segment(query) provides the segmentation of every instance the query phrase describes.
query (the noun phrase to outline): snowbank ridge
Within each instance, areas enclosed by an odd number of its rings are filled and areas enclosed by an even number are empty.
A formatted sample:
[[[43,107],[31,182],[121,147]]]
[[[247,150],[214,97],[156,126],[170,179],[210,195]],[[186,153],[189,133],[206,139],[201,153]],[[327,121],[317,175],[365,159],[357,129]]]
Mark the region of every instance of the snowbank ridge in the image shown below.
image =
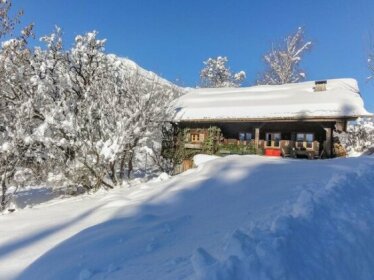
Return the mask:
[[[374,262],[374,187],[374,179],[373,166],[363,165],[346,175],[332,175],[328,183],[320,188],[314,188],[311,184],[299,195],[298,200],[293,205],[286,207],[282,213],[274,220],[263,226],[255,225],[245,229],[237,229],[230,238],[225,249],[225,257],[220,259],[214,257],[202,248],[198,248],[191,259],[195,274],[195,279],[207,279],[211,280],[228,279],[256,279],[260,280],[277,279],[374,279],[372,266]]]

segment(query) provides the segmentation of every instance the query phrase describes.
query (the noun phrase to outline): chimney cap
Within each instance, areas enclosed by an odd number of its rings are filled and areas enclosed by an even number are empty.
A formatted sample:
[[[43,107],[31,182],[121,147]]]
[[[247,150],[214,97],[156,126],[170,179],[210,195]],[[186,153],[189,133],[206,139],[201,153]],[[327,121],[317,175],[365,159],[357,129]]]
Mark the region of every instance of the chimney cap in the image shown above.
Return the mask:
[[[317,80],[319,81],[315,81],[315,85],[320,85],[327,84],[327,80]]]

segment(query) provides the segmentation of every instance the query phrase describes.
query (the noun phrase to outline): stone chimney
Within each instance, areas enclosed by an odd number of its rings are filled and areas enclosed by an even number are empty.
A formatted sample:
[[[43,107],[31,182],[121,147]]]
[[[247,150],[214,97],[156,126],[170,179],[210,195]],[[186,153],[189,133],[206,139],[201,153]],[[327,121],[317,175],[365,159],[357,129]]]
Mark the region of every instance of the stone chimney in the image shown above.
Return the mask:
[[[323,80],[321,81],[315,81],[314,92],[319,92],[326,91],[327,89],[327,80]]]

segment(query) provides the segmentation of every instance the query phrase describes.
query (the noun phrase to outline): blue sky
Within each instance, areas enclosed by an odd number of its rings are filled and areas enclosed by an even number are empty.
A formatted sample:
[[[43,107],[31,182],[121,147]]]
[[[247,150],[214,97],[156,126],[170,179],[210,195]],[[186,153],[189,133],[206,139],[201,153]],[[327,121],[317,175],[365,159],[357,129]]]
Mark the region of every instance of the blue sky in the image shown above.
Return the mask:
[[[130,58],[146,69],[151,70],[172,81],[185,86],[195,86],[199,81],[199,73],[203,65],[202,61],[210,57],[221,55],[229,58],[230,66],[233,71],[245,70],[247,74],[247,81],[245,85],[250,85],[264,66],[261,57],[270,47],[272,43],[280,41],[284,36],[296,30],[299,25],[305,27],[307,38],[314,42],[313,50],[305,57],[302,65],[307,74],[307,80],[346,77],[352,77],[358,80],[367,108],[374,113],[374,81],[369,83],[365,80],[368,75],[366,63],[371,37],[374,39],[374,0],[264,0],[260,1],[230,0],[152,0],[111,0],[68,0],[64,1],[50,0],[14,0],[15,7],[25,9],[24,23],[35,22],[37,36],[50,33],[56,24],[64,29],[66,46],[71,46],[74,36],[92,30],[99,30],[100,37],[107,39],[106,51]]]

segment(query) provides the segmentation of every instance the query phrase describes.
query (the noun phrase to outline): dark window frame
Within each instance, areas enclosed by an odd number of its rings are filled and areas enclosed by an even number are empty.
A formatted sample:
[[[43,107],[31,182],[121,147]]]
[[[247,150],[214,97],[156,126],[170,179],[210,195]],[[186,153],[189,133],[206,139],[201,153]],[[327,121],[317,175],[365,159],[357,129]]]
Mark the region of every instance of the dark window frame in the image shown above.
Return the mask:
[[[267,132],[265,135],[265,146],[269,148],[280,148],[280,143],[282,140],[282,136],[281,132]],[[279,135],[279,139],[277,139],[276,135]],[[268,136],[270,136],[270,140],[269,138]],[[270,142],[270,146],[269,144]]]
[[[298,132],[297,131],[296,136],[295,146],[298,148],[312,149],[314,148],[315,134],[311,132]],[[310,135],[312,136],[312,140],[310,141],[306,140],[308,139],[308,135]],[[298,140],[301,139],[297,136],[302,135],[302,140]]]
[[[200,134],[198,133],[191,133],[191,142],[194,143],[199,143],[200,141]]]
[[[253,133],[251,132],[239,132],[238,137],[239,140],[242,141],[250,141],[254,138],[251,137],[253,137]],[[240,136],[243,135],[243,137]]]

